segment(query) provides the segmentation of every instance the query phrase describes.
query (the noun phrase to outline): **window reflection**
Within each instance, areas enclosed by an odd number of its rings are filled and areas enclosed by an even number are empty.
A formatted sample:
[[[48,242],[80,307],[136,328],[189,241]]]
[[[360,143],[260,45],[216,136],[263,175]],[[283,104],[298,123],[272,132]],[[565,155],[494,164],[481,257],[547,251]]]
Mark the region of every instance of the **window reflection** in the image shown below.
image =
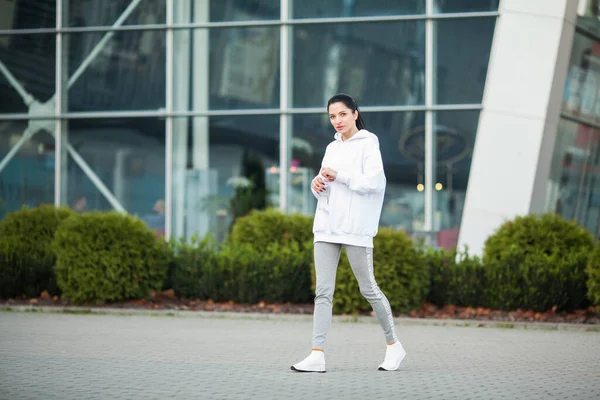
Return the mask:
[[[71,27],[98,26],[112,26],[117,20],[122,19],[124,25],[164,24],[166,21],[166,0],[144,0],[140,1],[124,0],[113,0],[109,1],[103,0],[62,0],[66,7],[63,7],[66,12],[64,19],[66,25]]]
[[[29,109],[26,98],[22,96],[23,92],[31,94],[39,103],[45,103],[55,95],[55,63],[56,34],[23,34],[14,35],[0,36],[0,61],[13,78],[8,77],[5,71],[0,71],[0,113],[16,113],[20,112],[27,113]],[[46,114],[53,114],[54,106],[50,104],[47,110],[38,109]]]
[[[127,211],[144,219],[159,235],[164,229],[165,159],[165,146],[164,121],[154,118],[124,118],[122,119],[76,119],[68,122],[68,144],[74,152],[69,152],[66,173],[62,178],[67,184],[67,199],[62,200],[78,212],[97,210],[105,211],[115,209],[115,200]]]
[[[173,231],[175,236],[189,239],[194,235],[203,236],[210,232],[219,239],[224,239],[236,218],[246,214],[251,208],[279,207],[278,187],[278,178],[272,168],[279,169],[279,115],[267,115],[265,116],[238,116],[175,118],[174,123],[173,190]]]
[[[0,172],[0,220],[6,213],[18,210],[24,206],[33,207],[43,204],[52,204],[54,200],[54,185],[55,163],[54,138],[45,127],[53,128],[54,120],[37,120],[38,129],[33,129],[31,137],[21,144],[17,151]],[[17,121],[0,121],[0,161],[4,160],[10,151],[14,149],[25,134],[29,124],[27,120]]]
[[[318,0],[295,0],[293,3],[293,18],[321,18],[344,17],[400,15],[423,14],[425,11],[425,0],[406,0],[400,1],[378,0],[330,0],[326,1]]]
[[[373,23],[300,25],[293,27],[294,44],[293,49],[293,106],[298,107],[322,107],[333,93],[342,92],[350,93],[363,105],[401,105],[424,104],[424,22],[420,21]]]
[[[210,22],[235,21],[268,20],[275,20],[280,19],[280,1],[266,0],[210,0]]]
[[[600,131],[589,126],[566,120],[560,119],[549,182],[547,202],[547,209],[555,211],[567,219],[576,221],[600,238],[600,174]]]
[[[498,11],[499,0],[434,0],[434,12],[439,13],[450,13],[471,12]]]
[[[438,246],[451,249],[457,245],[458,237],[466,195],[466,193],[479,117],[479,111],[455,111],[435,112],[434,117],[435,125],[434,136],[436,151],[434,180],[432,189],[434,194],[435,204],[433,219],[433,228],[436,232],[436,239]]]
[[[275,27],[249,27],[245,28],[231,28],[215,29],[210,31],[210,46],[211,52],[210,75],[210,108],[215,109],[261,108],[274,108],[279,106],[279,29]]]
[[[495,23],[495,18],[461,18],[457,19],[440,20],[435,22],[435,68],[436,74],[434,90],[434,102],[438,104],[472,104],[481,103],[487,72]]]
[[[157,109],[165,106],[165,69],[166,63],[165,30],[150,30],[146,31],[118,31],[107,41],[101,41],[107,32],[75,33],[67,35],[68,49],[68,90],[68,111],[88,111]]]

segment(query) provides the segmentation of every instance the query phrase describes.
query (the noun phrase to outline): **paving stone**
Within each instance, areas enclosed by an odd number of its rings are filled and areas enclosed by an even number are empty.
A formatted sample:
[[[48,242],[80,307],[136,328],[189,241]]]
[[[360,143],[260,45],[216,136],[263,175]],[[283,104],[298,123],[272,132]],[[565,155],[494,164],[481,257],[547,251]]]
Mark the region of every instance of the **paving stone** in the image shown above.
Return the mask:
[[[600,332],[558,331],[419,325],[397,325],[398,334],[408,354],[399,371],[391,372],[376,371],[385,353],[385,341],[379,325],[371,323],[334,322],[326,345],[327,374],[296,373],[290,370],[290,365],[304,358],[310,350],[312,323],[308,318],[290,318],[259,320],[232,318],[102,315],[83,315],[0,312],[0,399],[250,399],[389,399],[600,399]]]

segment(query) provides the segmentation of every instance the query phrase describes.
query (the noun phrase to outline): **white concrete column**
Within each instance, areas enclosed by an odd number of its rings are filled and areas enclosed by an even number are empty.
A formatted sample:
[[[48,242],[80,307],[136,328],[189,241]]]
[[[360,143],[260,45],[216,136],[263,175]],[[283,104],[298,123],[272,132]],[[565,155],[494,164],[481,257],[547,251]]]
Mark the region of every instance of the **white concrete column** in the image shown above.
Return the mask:
[[[552,155],[554,147],[564,85],[571,51],[578,4],[578,0],[501,0],[492,47],[485,89],[466,196],[458,245],[461,251],[466,244],[472,254],[481,254],[485,240],[503,223],[517,216],[543,211]]]
[[[173,155],[172,159],[173,171],[172,188],[168,188],[173,192],[172,231],[172,236],[177,239],[184,237],[185,227],[185,217],[186,209],[185,205],[186,191],[186,174],[188,158],[188,117],[175,117],[172,122],[173,130]],[[191,36],[189,29],[176,29],[173,34],[173,107],[174,111],[187,111],[190,107],[189,96],[192,72],[189,67],[191,46],[190,40]],[[173,19],[175,24],[191,22],[192,12],[192,0],[176,0],[173,5]]]
[[[68,126],[67,121],[59,118],[60,114],[67,111],[68,107],[68,59],[68,45],[69,35],[63,34],[60,30],[67,25],[69,13],[67,0],[57,0],[56,17],[56,28],[58,31],[56,35],[56,59],[55,94],[54,101],[56,119],[54,128],[55,138],[55,191],[54,202],[55,206],[67,205],[68,201],[68,156],[67,152],[68,140]]]
[[[193,84],[193,104],[194,110],[207,111],[209,107],[209,61],[210,57],[209,44],[209,29],[196,29],[193,33],[193,58],[194,77]],[[196,169],[209,169],[209,124],[208,117],[195,117],[193,121],[193,149],[192,153],[193,167]],[[210,0],[194,0],[194,22],[198,23],[205,22],[209,22]]]

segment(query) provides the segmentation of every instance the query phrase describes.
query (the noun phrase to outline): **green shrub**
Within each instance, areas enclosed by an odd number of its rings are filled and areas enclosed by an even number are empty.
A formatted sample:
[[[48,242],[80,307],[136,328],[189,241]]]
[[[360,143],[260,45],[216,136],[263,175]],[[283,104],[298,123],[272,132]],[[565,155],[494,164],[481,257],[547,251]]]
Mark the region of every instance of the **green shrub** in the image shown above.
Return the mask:
[[[205,239],[191,244],[180,242],[174,246],[174,255],[173,289],[178,296],[218,301],[233,301],[239,303],[254,304],[260,301],[283,303],[303,303],[311,301],[310,260],[299,244],[293,241],[271,242],[264,250],[259,250],[249,243],[234,244],[229,242],[217,247],[211,239]]]
[[[30,297],[39,296],[42,291],[46,290],[51,294],[59,294],[53,267],[56,258],[51,245],[55,232],[62,221],[74,214],[69,208],[57,208],[51,205],[42,205],[35,208],[25,208],[8,214],[0,223],[0,297],[4,298],[22,295]]]
[[[261,251],[248,244],[235,245],[227,244],[223,246],[217,256],[217,262],[209,266],[205,273],[205,278],[212,289],[213,299],[217,301],[231,300],[241,303],[253,304],[261,300],[280,303],[288,302],[295,303],[304,303],[310,298],[310,263],[298,244],[290,241],[289,243],[280,244],[275,242],[271,243],[265,250]]]
[[[431,276],[431,285],[427,300],[438,306],[449,305],[477,307],[482,305],[484,301],[483,297],[485,288],[487,284],[485,270],[480,258],[469,255],[467,250],[458,254],[454,251],[428,249],[423,255]]]
[[[560,310],[571,310],[584,305],[586,298],[586,267],[589,255],[593,248],[593,235],[572,221],[567,221],[555,214],[545,214],[540,216],[532,215],[517,218],[513,221],[506,222],[491,236],[485,241],[483,260],[486,267],[487,283],[485,301],[487,307],[505,309],[527,308],[537,311],[546,311],[555,306]]]
[[[588,299],[596,306],[600,306],[600,243],[598,243],[595,248],[589,260],[587,270],[587,275]]]
[[[380,228],[378,234],[374,239],[373,262],[374,274],[376,282],[388,299],[393,313],[405,313],[420,308],[429,290],[429,272],[423,259],[415,247],[412,240],[401,231],[394,231],[388,228]],[[349,314],[371,310],[372,308],[360,292],[359,286],[349,264],[345,251],[342,251],[337,272],[335,292],[333,302],[333,309],[336,314],[344,313]],[[315,275],[313,270],[313,289]]]
[[[117,301],[144,297],[152,290],[161,290],[166,274],[166,262],[160,242],[156,239],[154,233],[140,220],[132,216],[113,212],[103,213],[95,212],[74,216],[65,221],[57,230],[53,244],[57,259],[55,268],[58,284],[62,291],[64,298],[75,303],[103,303],[107,301]]]
[[[172,288],[178,296],[189,298],[209,298],[210,287],[207,287],[208,282],[204,281],[204,271],[212,264],[216,262],[215,247],[216,245],[214,240],[210,235],[201,240],[194,239],[189,243],[182,239],[178,241],[171,241],[166,249],[168,252],[169,265],[168,270],[168,282],[165,286],[165,289]]]
[[[299,214],[287,215],[275,209],[268,209],[263,211],[254,210],[248,215],[237,219],[228,240],[234,244],[240,244],[244,243],[251,244],[260,251],[265,249],[275,242],[279,243],[292,241],[298,244],[301,248],[313,238],[312,229],[313,218]]]

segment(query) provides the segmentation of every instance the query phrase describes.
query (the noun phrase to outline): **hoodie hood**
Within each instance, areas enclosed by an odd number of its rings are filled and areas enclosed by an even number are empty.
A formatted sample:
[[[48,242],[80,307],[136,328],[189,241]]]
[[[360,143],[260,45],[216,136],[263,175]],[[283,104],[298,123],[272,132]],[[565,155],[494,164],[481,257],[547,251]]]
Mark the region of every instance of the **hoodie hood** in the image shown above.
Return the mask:
[[[370,138],[375,139],[378,144],[378,139],[376,135],[365,129],[361,129],[352,136],[348,141],[364,139]],[[342,138],[342,134],[338,132],[336,132],[334,136],[334,137],[336,141],[343,142]]]

